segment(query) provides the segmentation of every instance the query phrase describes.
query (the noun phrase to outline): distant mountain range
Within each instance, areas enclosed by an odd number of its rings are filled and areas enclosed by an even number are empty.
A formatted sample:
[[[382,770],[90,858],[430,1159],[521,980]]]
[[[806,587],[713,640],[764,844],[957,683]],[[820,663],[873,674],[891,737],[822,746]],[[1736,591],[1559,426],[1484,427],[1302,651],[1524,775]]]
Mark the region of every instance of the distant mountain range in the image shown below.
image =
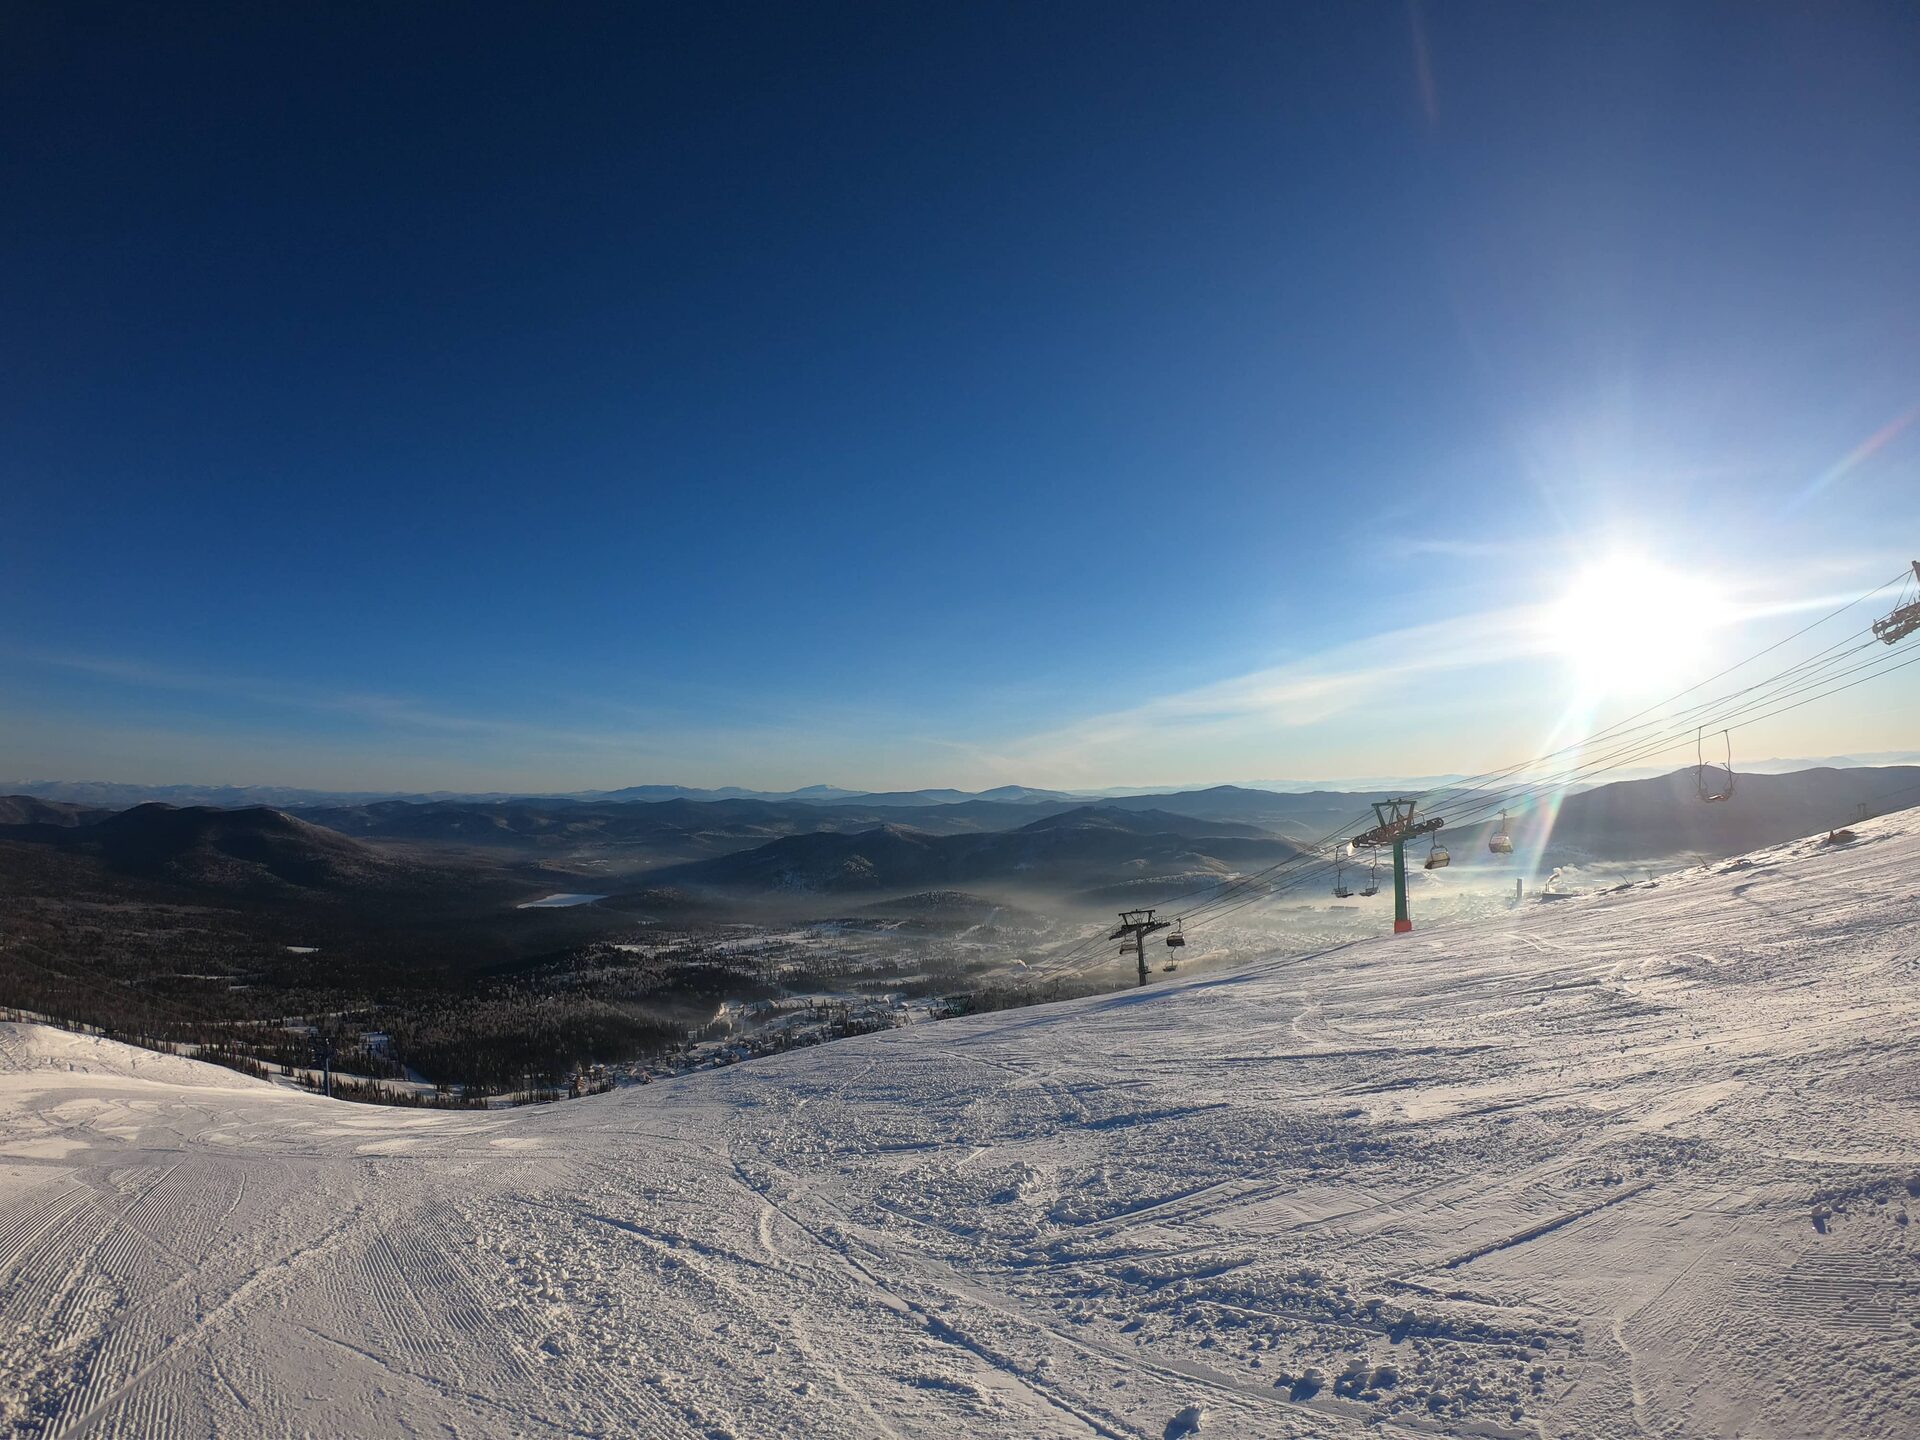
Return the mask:
[[[41,825],[72,827],[102,819],[115,812],[107,809],[46,800],[31,795],[0,795],[0,826]]]
[[[333,831],[268,808],[229,810],[150,803],[80,823],[61,819],[0,825],[0,844],[43,848],[96,864],[111,874],[228,895],[298,892],[341,896],[433,886],[437,872],[368,846]],[[18,796],[0,800],[0,814],[19,814]]]
[[[0,796],[0,879],[30,873],[42,884],[55,863],[225,895],[399,896],[483,883],[525,885],[589,874],[609,888],[641,882],[717,894],[1025,890],[1069,896],[1149,897],[1154,888],[1262,868],[1350,828],[1385,791],[1283,793],[1221,785],[1184,793],[1111,797],[1094,804],[1046,796],[944,799],[942,791],[813,802],[748,798],[642,800],[387,800],[300,809],[181,807],[149,802],[123,811],[31,796]],[[1596,860],[1652,862],[1740,853],[1920,802],[1920,766],[1812,769],[1775,775],[1742,769],[1728,801],[1702,804],[1691,767],[1667,775],[1613,783],[1563,797],[1552,811],[1515,805],[1508,818],[1516,854],[1551,865]],[[1459,862],[1472,863],[1483,849],[1493,821],[1444,829]],[[1455,817],[1479,807],[1469,796],[1439,808]]]
[[[1818,768],[1776,775],[1742,770],[1725,802],[1702,804],[1692,768],[1655,778],[1620,782],[1568,797],[1552,821],[1550,843],[1557,854],[1581,852],[1603,859],[1632,860],[1650,856],[1729,856],[1845,825],[1859,819],[1862,806],[1870,816],[1920,803],[1920,767],[1902,766],[1867,769]],[[1524,820],[1514,835],[1517,844],[1545,821],[1543,817]],[[1724,784],[1723,772],[1708,766],[1709,787]]]
[[[977,833],[1014,828],[1039,816],[1074,807],[1074,802],[1021,803],[981,800],[916,806],[848,802],[832,805],[740,798],[702,800],[676,799],[653,801],[596,801],[537,799],[491,802],[389,800],[351,806],[299,807],[294,813],[316,824],[359,837],[383,841],[531,849],[559,857],[589,847],[612,848],[637,863],[696,859],[747,848],[781,836],[818,832],[854,832],[893,822],[936,834]]]
[[[670,869],[661,878],[675,884],[756,892],[841,893],[933,889],[986,885],[1070,891],[1152,875],[1210,873],[1225,875],[1273,864],[1300,852],[1295,844],[1244,825],[1207,821],[1157,810],[1129,811],[1103,806],[1086,806],[1042,818],[1010,831],[940,836],[891,824],[849,834],[821,832],[785,837],[754,849]]]
[[[1317,780],[1258,780],[1206,787],[1159,786],[1067,791],[1007,784],[978,792],[947,788],[870,793],[822,784],[777,793],[737,787],[702,788],[659,784],[567,793],[338,791],[270,786],[162,786],[67,780],[0,780],[0,793],[117,811],[152,800],[179,806],[208,805],[230,809],[263,806],[285,809],[362,806],[382,802],[489,804],[523,801],[632,802],[750,800],[821,807],[916,808],[983,801],[1012,804],[1061,804],[1135,801],[1181,811],[1174,798],[1234,790],[1284,796],[1416,793],[1457,782],[1458,775],[1434,775]],[[1818,768],[1858,768],[1920,763],[1920,750],[1855,755],[1742,762],[1744,773],[1780,773]],[[1656,767],[1617,772],[1616,781],[1659,775]]]
[[[272,786],[142,785],[107,781],[43,780],[0,780],[0,792],[114,810],[149,802],[188,806],[297,808],[370,804],[384,801],[494,803],[522,800],[561,800],[650,803],[676,799],[710,801],[742,799],[832,805],[851,802],[873,806],[920,806],[982,800],[1006,802],[1084,798],[1071,793],[1011,785],[975,792],[947,788],[891,792],[864,792],[817,784],[792,791],[770,792],[735,787],[703,788],[674,785],[637,785],[612,790],[554,793],[532,792],[463,792],[343,791]]]

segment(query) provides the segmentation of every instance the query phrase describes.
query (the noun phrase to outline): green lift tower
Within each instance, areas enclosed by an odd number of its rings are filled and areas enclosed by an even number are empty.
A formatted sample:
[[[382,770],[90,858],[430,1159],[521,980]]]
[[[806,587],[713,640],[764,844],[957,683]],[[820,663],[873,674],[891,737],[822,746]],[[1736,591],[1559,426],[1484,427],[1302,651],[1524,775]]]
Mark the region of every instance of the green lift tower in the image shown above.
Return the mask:
[[[1414,819],[1416,804],[1415,798],[1399,798],[1372,803],[1378,823],[1374,829],[1352,839],[1354,849],[1390,847],[1392,853],[1395,912],[1394,934],[1410,933],[1413,928],[1408,908],[1405,855],[1405,846],[1409,839],[1443,829],[1444,821],[1438,816],[1419,821]]]

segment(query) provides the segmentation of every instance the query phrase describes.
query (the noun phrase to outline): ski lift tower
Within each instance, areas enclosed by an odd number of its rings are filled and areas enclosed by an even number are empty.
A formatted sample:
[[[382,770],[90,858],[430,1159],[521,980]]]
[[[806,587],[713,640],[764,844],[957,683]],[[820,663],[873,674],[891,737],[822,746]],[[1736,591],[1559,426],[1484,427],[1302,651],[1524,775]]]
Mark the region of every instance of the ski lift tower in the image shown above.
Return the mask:
[[[1395,911],[1394,934],[1410,933],[1413,928],[1408,909],[1406,878],[1405,846],[1408,840],[1440,830],[1445,822],[1438,817],[1415,821],[1416,798],[1399,798],[1372,803],[1378,823],[1375,828],[1353,839],[1354,848],[1389,847],[1392,853]]]
[[[1144,940],[1147,934],[1170,928],[1170,922],[1156,920],[1154,909],[1120,912],[1120,925],[1109,939],[1133,939],[1138,967],[1138,984],[1143,987],[1148,983],[1148,967],[1145,959]]]
[[[1877,639],[1891,646],[1920,629],[1920,599],[1897,607],[1887,616],[1872,623],[1872,630]],[[1911,563],[1915,581],[1920,581],[1920,559]]]

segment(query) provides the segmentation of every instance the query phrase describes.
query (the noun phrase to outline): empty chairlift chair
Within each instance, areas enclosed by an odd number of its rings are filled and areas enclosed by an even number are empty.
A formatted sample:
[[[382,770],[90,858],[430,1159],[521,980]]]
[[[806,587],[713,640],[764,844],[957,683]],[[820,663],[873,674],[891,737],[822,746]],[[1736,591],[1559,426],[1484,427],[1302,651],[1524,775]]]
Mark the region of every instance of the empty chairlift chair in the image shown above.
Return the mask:
[[[1723,739],[1726,749],[1725,764],[1721,771],[1723,783],[1717,784],[1711,783],[1708,777],[1709,768],[1704,760],[1703,731],[1699,731],[1696,738],[1697,750],[1696,780],[1697,792],[1700,800],[1707,803],[1718,803],[1730,799],[1734,792],[1736,776],[1732,768],[1730,732],[1723,732]]]
[[[1376,856],[1370,863],[1367,882],[1360,893],[1363,898],[1370,898],[1375,896],[1379,893],[1378,874],[1378,861]]]
[[[1353,892],[1345,885],[1343,877],[1344,871],[1344,862],[1336,858],[1336,875],[1332,893],[1335,898],[1343,899],[1351,898]]]
[[[1513,851],[1512,841],[1508,830],[1507,813],[1503,809],[1498,827],[1489,838],[1489,851],[1496,855],[1511,855]]]
[[[1182,930],[1182,921],[1176,920],[1173,925],[1172,931],[1165,937],[1165,944],[1171,949],[1183,948],[1186,943]]]
[[[1431,870],[1447,867],[1450,863],[1450,856],[1446,848],[1439,844],[1436,838],[1431,847],[1429,855],[1425,860],[1423,868]]]

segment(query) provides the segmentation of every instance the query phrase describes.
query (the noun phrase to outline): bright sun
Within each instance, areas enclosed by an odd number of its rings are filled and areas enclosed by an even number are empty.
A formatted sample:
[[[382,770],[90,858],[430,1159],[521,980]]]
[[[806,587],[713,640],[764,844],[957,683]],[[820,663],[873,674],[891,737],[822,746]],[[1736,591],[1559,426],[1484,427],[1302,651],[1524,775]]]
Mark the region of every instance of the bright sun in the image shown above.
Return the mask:
[[[1708,667],[1713,633],[1729,621],[1728,605],[1719,590],[1704,578],[1675,572],[1636,555],[1614,555],[1580,570],[1562,599],[1550,607],[1545,618],[1549,647],[1567,657],[1582,692],[1591,695],[1630,693],[1700,678]]]

